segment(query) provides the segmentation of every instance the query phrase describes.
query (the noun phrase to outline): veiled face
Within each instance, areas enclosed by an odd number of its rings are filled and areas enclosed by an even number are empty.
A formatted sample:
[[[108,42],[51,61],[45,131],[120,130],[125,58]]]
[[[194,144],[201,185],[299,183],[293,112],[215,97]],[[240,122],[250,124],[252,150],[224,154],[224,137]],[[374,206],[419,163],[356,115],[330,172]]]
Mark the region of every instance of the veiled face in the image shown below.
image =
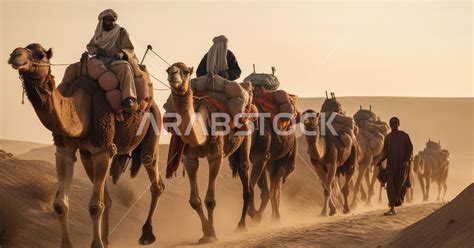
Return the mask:
[[[109,31],[112,30],[115,25],[115,18],[111,16],[107,16],[103,18],[102,26],[105,31]]]

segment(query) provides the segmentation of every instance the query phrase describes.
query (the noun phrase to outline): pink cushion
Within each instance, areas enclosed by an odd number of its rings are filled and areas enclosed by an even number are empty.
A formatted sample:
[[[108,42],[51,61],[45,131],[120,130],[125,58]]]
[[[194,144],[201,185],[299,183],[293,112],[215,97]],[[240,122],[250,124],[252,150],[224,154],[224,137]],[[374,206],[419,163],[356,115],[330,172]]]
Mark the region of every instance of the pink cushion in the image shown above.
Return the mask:
[[[122,97],[121,91],[117,89],[112,89],[114,90],[108,91],[105,93],[107,101],[110,107],[114,110],[116,110],[121,109]]]
[[[117,76],[113,72],[109,71],[107,71],[101,75],[98,81],[99,81],[99,86],[105,91],[109,91],[117,88],[119,84]]]
[[[137,97],[139,100],[143,100],[147,98],[149,95],[149,86],[148,86],[146,81],[145,81],[144,77],[140,77],[138,78],[134,78],[135,85],[136,89]]]
[[[87,65],[88,69],[88,73],[90,77],[96,80],[100,78],[101,75],[107,71],[107,69],[103,62],[100,60],[94,57],[90,59],[89,60]]]
[[[64,74],[62,81],[64,83],[71,84],[74,79],[80,66],[80,63],[78,62],[73,64],[72,64],[67,67]]]

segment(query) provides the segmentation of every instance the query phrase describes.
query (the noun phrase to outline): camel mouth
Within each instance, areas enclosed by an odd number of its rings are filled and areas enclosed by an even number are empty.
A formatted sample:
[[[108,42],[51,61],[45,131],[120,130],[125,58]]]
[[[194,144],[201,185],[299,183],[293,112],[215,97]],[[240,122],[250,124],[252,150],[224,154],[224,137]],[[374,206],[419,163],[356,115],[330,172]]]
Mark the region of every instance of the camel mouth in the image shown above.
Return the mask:
[[[11,65],[13,69],[19,70],[25,68],[28,63],[28,61],[27,60],[23,61],[13,61],[9,60],[9,64]]]
[[[173,81],[169,81],[169,83],[171,87],[176,89],[180,88],[182,84],[182,80],[171,80]]]

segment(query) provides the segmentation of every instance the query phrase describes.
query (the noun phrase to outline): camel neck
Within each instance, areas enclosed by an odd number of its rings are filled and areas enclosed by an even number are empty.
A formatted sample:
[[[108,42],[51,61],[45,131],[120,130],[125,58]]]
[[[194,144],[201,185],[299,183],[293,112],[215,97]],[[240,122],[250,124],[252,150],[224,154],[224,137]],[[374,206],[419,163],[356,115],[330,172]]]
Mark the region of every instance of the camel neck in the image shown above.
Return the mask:
[[[42,124],[48,129],[54,133],[69,137],[79,137],[84,135],[88,132],[90,119],[91,96],[82,89],[76,90],[74,94],[70,97],[63,97],[61,93],[56,89],[55,84],[54,76],[49,73],[43,77],[39,77],[34,74],[22,74],[21,76],[26,94]]]
[[[48,105],[48,100],[50,99],[55,88],[54,76],[50,74],[46,76],[42,77],[37,77],[33,74],[22,74],[21,77],[23,82],[23,86],[26,94],[28,98],[32,104],[34,108],[38,110],[46,108]]]

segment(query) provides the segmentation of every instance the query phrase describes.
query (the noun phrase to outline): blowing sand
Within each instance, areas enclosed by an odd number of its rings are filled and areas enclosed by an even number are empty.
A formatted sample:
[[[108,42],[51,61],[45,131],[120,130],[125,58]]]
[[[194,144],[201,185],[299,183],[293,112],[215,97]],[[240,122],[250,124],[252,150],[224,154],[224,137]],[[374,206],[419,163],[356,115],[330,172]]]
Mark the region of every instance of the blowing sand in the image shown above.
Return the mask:
[[[226,161],[217,182],[215,220],[217,235],[220,241],[213,246],[313,246],[317,247],[390,245],[399,247],[407,245],[423,245],[428,234],[420,231],[428,227],[446,225],[444,217],[433,214],[431,222],[415,229],[403,229],[431,214],[443,205],[439,203],[421,204],[421,190],[415,186],[415,203],[402,207],[398,218],[380,216],[386,208],[386,195],[381,204],[374,202],[374,208],[360,208],[348,215],[338,214],[330,218],[319,218],[322,195],[321,185],[308,166],[304,141],[299,138],[299,154],[295,170],[283,186],[281,209],[282,218],[280,223],[271,222],[268,210],[260,226],[248,219],[248,233],[234,234],[239,219],[242,205],[242,191],[239,179],[233,177]],[[5,247],[58,247],[60,243],[60,232],[58,220],[54,217],[52,206],[57,183],[54,163],[54,147],[39,144],[0,140],[5,146],[5,150],[14,154],[16,159],[0,159],[0,246]],[[360,104],[367,108],[370,103],[374,111],[385,120],[396,114],[401,120],[401,128],[411,135],[416,151],[421,150],[428,139],[441,140],[443,146],[451,151],[451,160],[447,199],[451,200],[472,182],[473,154],[473,119],[474,99],[417,98],[341,97],[340,101],[349,114],[354,114]],[[154,220],[154,231],[157,238],[156,245],[163,247],[196,245],[197,240],[202,236],[199,218],[188,204],[189,192],[188,179],[181,176],[182,166],[178,169],[178,177],[164,180],[166,188],[161,198]],[[111,212],[111,247],[137,247],[142,225],[146,218],[150,199],[148,188],[149,180],[143,169],[135,179],[130,179],[128,174],[123,174],[118,185],[110,186],[114,203]],[[70,230],[72,241],[77,247],[86,247],[90,245],[92,233],[91,221],[87,209],[92,187],[79,161],[75,166],[74,180],[70,197]],[[299,100],[300,111],[310,108],[320,109],[323,98]],[[201,194],[206,191],[208,168],[203,160],[199,172]],[[159,167],[162,172],[168,149],[167,145],[161,145]],[[455,232],[441,232],[437,239],[445,240],[458,234]],[[460,218],[467,215],[460,212],[454,217],[455,223],[463,223]],[[436,185],[432,185],[431,200],[435,199]],[[416,234],[421,239],[409,240],[411,233]],[[457,207],[449,212],[458,213]],[[461,240],[467,244],[473,240]],[[442,220],[440,225],[433,220]]]

